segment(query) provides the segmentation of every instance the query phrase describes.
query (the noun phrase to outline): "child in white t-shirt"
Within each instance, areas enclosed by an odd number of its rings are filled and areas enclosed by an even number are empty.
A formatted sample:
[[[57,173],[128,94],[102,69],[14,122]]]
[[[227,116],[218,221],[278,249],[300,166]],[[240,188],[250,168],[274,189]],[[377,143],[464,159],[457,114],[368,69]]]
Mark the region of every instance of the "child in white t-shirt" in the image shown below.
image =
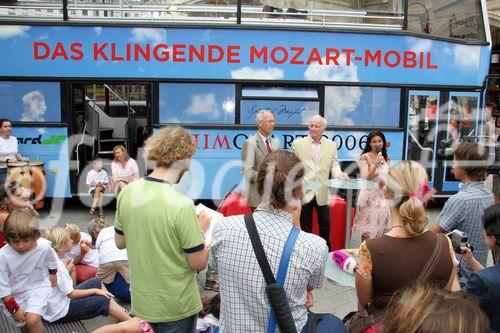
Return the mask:
[[[30,212],[24,209],[19,209],[10,213],[4,224],[4,234],[8,244],[0,250],[0,296],[2,300],[0,307],[12,326],[22,328],[23,332],[36,333],[45,332],[40,318],[45,314],[52,287],[57,284],[57,256],[46,239],[39,238],[40,233],[36,227],[36,221]]]
[[[57,227],[46,229],[44,235],[51,243],[58,256],[57,262],[58,266],[57,277],[58,281],[56,287],[53,288],[47,304],[47,310],[43,316],[44,319],[49,322],[59,322],[61,323],[89,319],[102,315],[110,315],[119,321],[125,321],[131,318],[122,306],[116,302],[112,294],[102,289],[102,281],[98,278],[93,278],[78,285],[74,288],[71,277],[66,269],[62,259],[66,253],[70,251],[73,244],[68,232],[65,228]]]
[[[121,250],[117,248],[115,241],[115,234],[114,227],[107,224],[103,218],[96,218],[88,224],[88,233],[91,235],[95,249],[99,252],[99,264],[97,276],[101,278],[107,290],[113,293],[117,299],[130,302],[130,275],[127,252],[125,249]]]
[[[75,224],[66,224],[65,229],[69,232],[73,245],[70,251],[65,256],[70,259],[71,259],[76,268],[76,272],[77,282],[80,283],[96,276],[98,265],[99,267],[99,254],[97,250],[92,248],[92,240],[91,236],[84,232],[81,232],[79,227]]]
[[[103,163],[101,158],[97,157],[92,161],[93,169],[88,172],[86,179],[86,184],[89,188],[89,192],[92,196],[92,205],[89,211],[89,214],[93,214],[98,206],[99,213],[99,217],[103,217],[104,215],[102,204],[103,195],[105,190],[109,183],[109,178],[107,172],[103,168]]]

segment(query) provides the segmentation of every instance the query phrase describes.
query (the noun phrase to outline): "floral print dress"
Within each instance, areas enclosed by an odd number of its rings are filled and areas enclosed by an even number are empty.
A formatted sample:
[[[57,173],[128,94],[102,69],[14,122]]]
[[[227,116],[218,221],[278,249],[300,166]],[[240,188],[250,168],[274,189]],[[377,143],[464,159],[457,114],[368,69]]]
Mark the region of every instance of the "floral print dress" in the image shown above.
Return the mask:
[[[355,217],[353,224],[352,233],[352,238],[360,238],[364,236],[368,238],[374,238],[379,237],[389,230],[390,226],[390,209],[389,202],[385,199],[382,187],[380,186],[373,189],[364,189],[359,192]],[[389,163],[384,163],[378,167],[375,177],[371,181],[378,183],[384,182],[389,172]],[[368,167],[368,173],[375,165],[376,161],[371,159],[368,153],[361,155],[358,163],[366,163]]]

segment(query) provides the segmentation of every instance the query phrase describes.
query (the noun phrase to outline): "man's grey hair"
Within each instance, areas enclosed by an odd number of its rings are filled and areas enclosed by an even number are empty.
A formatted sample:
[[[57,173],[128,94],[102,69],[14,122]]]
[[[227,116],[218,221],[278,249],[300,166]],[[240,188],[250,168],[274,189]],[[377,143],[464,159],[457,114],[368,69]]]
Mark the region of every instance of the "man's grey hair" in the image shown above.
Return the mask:
[[[263,120],[265,113],[271,113],[272,115],[272,112],[266,109],[261,109],[263,110],[258,111],[256,115],[256,123],[258,123],[258,122]]]
[[[323,127],[326,127],[326,123],[327,125],[325,118],[320,115],[314,115],[314,116],[310,118],[309,123],[313,120],[317,119],[322,121],[323,125]]]

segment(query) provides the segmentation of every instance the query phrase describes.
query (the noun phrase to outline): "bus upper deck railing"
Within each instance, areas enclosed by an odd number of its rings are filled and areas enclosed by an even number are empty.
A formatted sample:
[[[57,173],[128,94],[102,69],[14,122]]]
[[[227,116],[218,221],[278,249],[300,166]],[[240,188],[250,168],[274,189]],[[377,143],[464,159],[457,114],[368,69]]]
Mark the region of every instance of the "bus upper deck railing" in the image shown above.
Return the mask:
[[[304,8],[292,8],[284,9],[265,5],[260,7],[254,6],[242,6],[239,13],[237,6],[216,6],[153,4],[143,3],[134,5],[129,2],[111,3],[90,3],[74,2],[70,0],[67,5],[67,12],[68,21],[89,23],[110,22],[123,23],[127,22],[148,23],[195,23],[228,25],[237,24],[279,26],[314,27],[340,27],[364,29],[395,30],[402,30],[404,20],[403,13],[379,11],[332,9],[316,9],[311,6]],[[0,21],[18,22],[29,21],[61,21],[65,16],[62,2],[50,2],[46,1],[38,2],[30,1],[11,3],[0,2]]]

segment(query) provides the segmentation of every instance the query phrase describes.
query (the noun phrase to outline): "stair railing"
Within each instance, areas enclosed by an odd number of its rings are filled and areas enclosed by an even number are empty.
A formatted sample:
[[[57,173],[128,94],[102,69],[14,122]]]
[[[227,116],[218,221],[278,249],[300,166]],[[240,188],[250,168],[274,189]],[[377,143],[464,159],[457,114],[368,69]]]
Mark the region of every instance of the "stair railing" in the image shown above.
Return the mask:
[[[89,135],[93,137],[97,142],[98,151],[100,151],[101,142],[100,141],[100,117],[98,112],[96,109],[97,105],[95,100],[90,98],[86,97],[85,118],[88,122],[88,131]],[[92,156],[95,157],[95,148],[92,144]]]
[[[110,88],[107,84],[103,84],[104,87],[109,91],[120,101],[125,105],[129,108],[128,109],[129,113],[131,113],[135,115],[136,111],[131,107],[129,103],[120,97],[119,94],[118,94]]]
[[[85,133],[86,131],[87,126],[87,122],[85,119],[84,124],[84,125],[81,137],[79,142],[76,146],[76,163],[77,173],[75,174],[79,175],[80,173],[80,162],[79,149],[82,144],[84,144]],[[91,146],[94,147],[94,145]]]

